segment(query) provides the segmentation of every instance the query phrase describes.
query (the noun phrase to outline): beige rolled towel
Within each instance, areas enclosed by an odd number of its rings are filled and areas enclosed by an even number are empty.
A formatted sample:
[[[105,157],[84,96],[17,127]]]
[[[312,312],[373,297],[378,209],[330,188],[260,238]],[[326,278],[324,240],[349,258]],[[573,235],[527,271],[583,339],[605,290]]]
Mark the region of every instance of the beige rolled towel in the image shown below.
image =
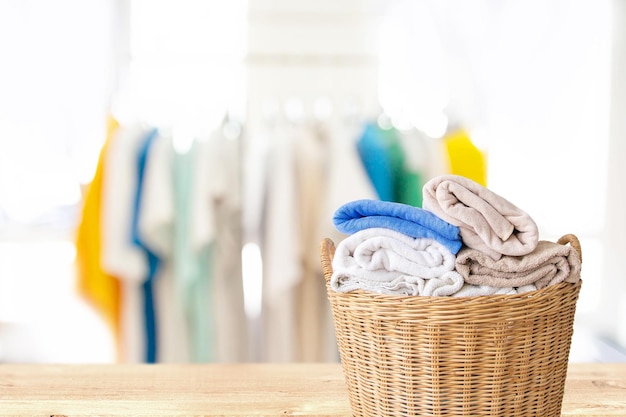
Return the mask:
[[[457,254],[456,269],[464,279],[466,283],[477,285],[485,285],[493,287],[518,287],[533,284],[539,289],[565,281],[575,283],[580,280],[581,264],[581,257],[579,253],[574,247],[548,241],[539,241],[537,247],[532,253],[520,257],[503,256],[498,260],[494,260],[486,254],[475,249],[464,248]]]
[[[498,260],[502,255],[515,256],[522,256],[532,252],[536,248],[539,238],[537,225],[529,215],[507,200],[485,187],[467,178],[456,175],[442,175],[431,179],[423,186],[423,208],[433,213],[447,222],[459,227],[462,240],[467,247],[481,251],[490,256],[494,260]]]

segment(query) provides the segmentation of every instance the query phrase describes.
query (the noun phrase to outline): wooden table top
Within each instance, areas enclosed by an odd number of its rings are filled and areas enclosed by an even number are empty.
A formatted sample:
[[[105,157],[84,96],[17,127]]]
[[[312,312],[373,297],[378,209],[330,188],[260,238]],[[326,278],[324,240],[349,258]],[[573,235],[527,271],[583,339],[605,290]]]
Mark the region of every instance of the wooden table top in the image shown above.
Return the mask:
[[[124,416],[174,416],[193,415],[216,416],[339,416],[346,417],[351,415],[347,392],[340,364],[237,364],[129,365],[34,365],[0,364],[0,415],[84,416],[89,415]],[[626,416],[626,364],[584,364],[572,363],[569,368],[562,410],[563,416]]]

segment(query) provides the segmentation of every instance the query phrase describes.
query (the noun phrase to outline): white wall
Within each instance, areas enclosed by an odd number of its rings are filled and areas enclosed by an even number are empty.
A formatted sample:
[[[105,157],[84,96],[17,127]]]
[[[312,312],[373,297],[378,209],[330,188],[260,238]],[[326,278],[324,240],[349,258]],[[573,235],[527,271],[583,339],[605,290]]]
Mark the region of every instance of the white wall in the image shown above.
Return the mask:
[[[622,0],[612,0],[613,18],[612,24],[613,32],[610,124],[609,141],[607,152],[607,164],[604,172],[606,176],[604,205],[601,200],[598,205],[604,208],[605,218],[603,226],[603,256],[604,268],[596,273],[588,271],[588,281],[598,281],[601,289],[599,293],[599,303],[594,322],[601,330],[617,340],[622,346],[626,347],[626,285],[626,271],[623,261],[626,257],[626,105],[626,2]]]

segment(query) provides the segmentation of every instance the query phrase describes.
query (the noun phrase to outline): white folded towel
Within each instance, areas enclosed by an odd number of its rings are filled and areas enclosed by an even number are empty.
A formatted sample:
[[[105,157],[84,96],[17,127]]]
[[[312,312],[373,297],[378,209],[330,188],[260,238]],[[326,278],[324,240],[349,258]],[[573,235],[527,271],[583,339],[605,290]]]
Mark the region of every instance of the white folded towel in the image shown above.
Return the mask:
[[[363,279],[359,277],[346,275],[340,276],[333,288],[339,292],[348,292],[356,290],[361,290],[389,295],[412,296],[454,296],[463,285],[462,279],[458,273],[454,271],[449,271],[440,277],[427,279],[403,275],[398,276],[396,279],[389,281],[378,281]]]
[[[456,292],[453,296],[458,297],[471,297],[478,296],[501,295],[507,295],[520,294],[537,290],[536,286],[532,284],[526,285],[519,287],[508,287],[502,288],[483,285],[476,285],[465,283],[460,291]]]
[[[456,256],[448,249],[434,239],[424,238],[413,238],[396,231],[384,228],[369,228],[352,234],[338,244],[332,263],[333,271],[331,278],[331,288],[339,292],[347,292],[359,289],[385,294],[400,295],[444,296],[452,295],[460,290],[464,283],[463,279],[454,269]]]

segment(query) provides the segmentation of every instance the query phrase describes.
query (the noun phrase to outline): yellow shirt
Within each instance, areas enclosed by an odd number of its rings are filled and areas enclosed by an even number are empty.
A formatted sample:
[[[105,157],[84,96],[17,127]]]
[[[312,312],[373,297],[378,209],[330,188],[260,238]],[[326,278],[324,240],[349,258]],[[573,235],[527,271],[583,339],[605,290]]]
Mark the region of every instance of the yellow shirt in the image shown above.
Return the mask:
[[[458,129],[449,133],[443,138],[446,150],[449,158],[450,168],[450,174],[459,175],[470,179],[486,187],[487,185],[487,171],[486,156],[472,142],[467,132],[463,129]]]
[[[115,341],[119,344],[120,314],[119,302],[120,298],[120,286],[117,278],[109,275],[102,269],[101,258],[101,229],[100,225],[101,213],[101,195],[103,180],[104,163],[107,151],[107,147],[119,125],[112,117],[107,124],[107,137],[100,154],[94,178],[88,186],[83,205],[80,221],[76,232],[77,270],[77,287],[80,294],[97,309],[98,313],[102,316],[114,336]]]

